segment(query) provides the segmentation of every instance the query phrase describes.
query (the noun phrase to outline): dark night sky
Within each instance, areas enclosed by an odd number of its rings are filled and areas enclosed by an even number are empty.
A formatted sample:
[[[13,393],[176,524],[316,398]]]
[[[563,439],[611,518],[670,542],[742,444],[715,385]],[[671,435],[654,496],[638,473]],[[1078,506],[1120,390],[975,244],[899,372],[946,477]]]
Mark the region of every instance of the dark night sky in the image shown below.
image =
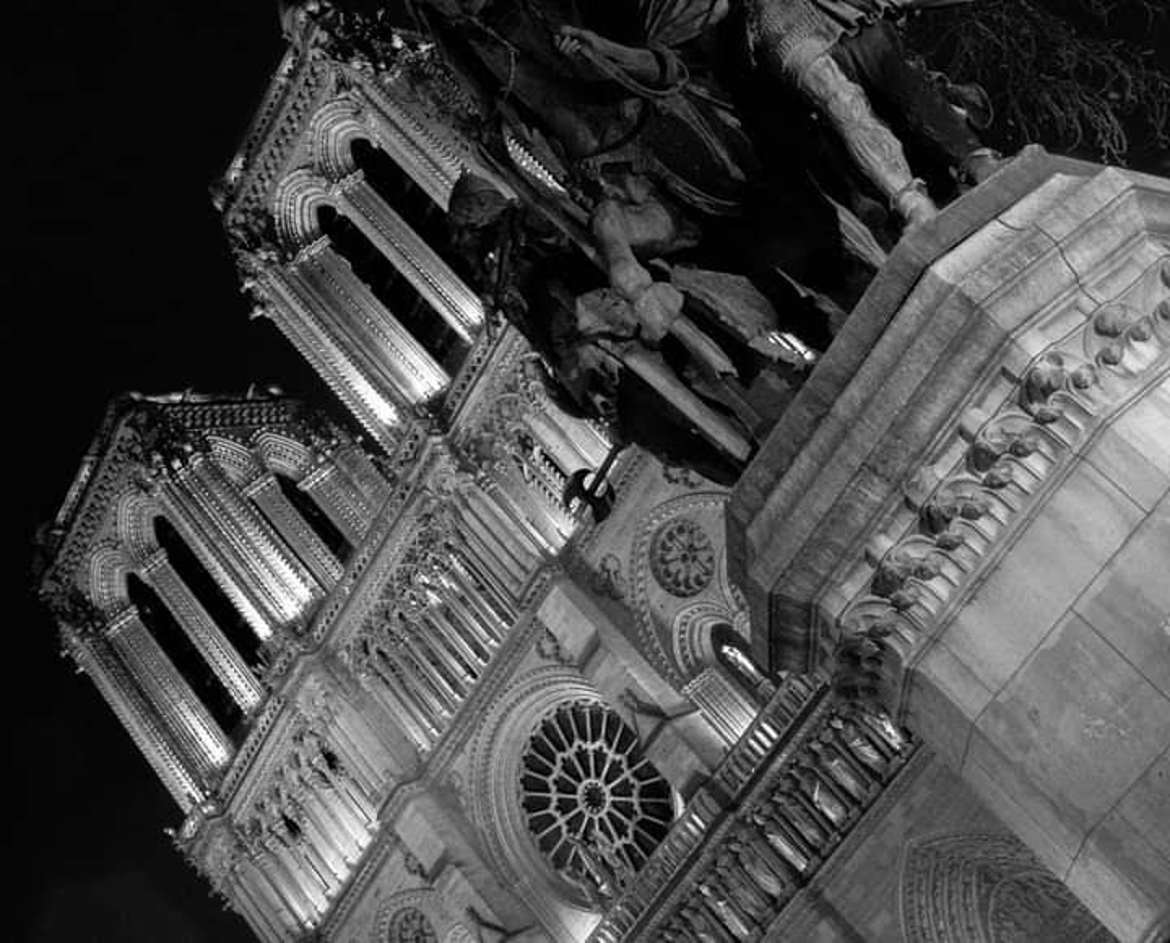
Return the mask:
[[[104,5],[18,0],[16,18],[6,9],[5,66],[15,73],[5,85],[18,110],[6,120],[6,179],[18,206],[2,276],[11,390],[7,414],[17,422],[7,465],[16,518],[7,525],[10,598],[16,611],[8,620],[8,774],[18,793],[8,801],[6,859],[26,885],[11,893],[18,941],[226,941],[251,939],[242,921],[224,912],[172,848],[161,828],[177,824],[178,811],[89,681],[58,657],[55,629],[29,592],[28,561],[33,529],[57,509],[108,399],[122,390],[243,390],[250,382],[277,383],[294,393],[312,383],[312,377],[270,324],[250,321],[206,187],[229,162],[282,49],[275,1],[210,0],[181,4],[126,0]]]
[[[267,322],[251,322],[206,187],[230,161],[282,48],[274,0],[205,0],[183,4],[143,0],[79,4],[18,0],[15,18],[6,7],[4,66],[13,74],[4,85],[17,112],[5,121],[6,181],[16,201],[16,222],[7,229],[10,244],[1,272],[11,387],[8,471],[16,519],[7,524],[10,599],[15,611],[7,621],[8,775],[17,793],[8,800],[6,857],[25,887],[10,888],[9,940],[165,942],[251,940],[243,922],[224,912],[171,847],[161,828],[179,821],[175,806],[91,684],[57,656],[56,630],[29,591],[28,562],[34,528],[56,512],[108,399],[122,390],[241,390],[254,381],[319,395],[314,377]]]

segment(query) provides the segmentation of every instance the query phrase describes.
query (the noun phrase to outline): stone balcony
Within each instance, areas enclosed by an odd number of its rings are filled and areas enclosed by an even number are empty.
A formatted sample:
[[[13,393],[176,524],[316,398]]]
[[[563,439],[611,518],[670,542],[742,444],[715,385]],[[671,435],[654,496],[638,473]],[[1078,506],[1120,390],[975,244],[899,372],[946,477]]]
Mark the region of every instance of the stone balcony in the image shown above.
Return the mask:
[[[916,747],[883,717],[848,707],[825,684],[804,676],[790,674],[702,789],[698,790],[645,866],[629,879],[589,939],[594,943],[625,941],[750,941],[763,939],[793,895],[811,879],[904,766]]]

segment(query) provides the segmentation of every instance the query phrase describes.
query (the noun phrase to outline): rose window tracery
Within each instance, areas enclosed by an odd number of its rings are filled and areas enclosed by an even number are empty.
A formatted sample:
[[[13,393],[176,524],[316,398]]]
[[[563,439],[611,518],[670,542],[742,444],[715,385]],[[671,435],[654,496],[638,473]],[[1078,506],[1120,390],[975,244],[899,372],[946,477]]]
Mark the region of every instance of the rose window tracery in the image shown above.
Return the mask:
[[[693,520],[683,517],[678,517],[664,523],[655,534],[650,547],[651,571],[657,583],[671,595],[684,598],[696,595],[710,584],[715,575],[716,564],[714,547],[707,533]]]
[[[387,943],[438,943],[436,932],[427,917],[419,909],[412,907],[408,907],[399,911],[392,919],[389,926],[387,936]]]
[[[558,707],[536,726],[521,762],[521,797],[527,824],[538,845],[556,869],[576,883],[587,882],[607,897],[606,882],[612,891],[628,875],[639,869],[667,832],[674,814],[670,785],[643,754],[636,735],[615,712],[596,702],[578,702]]]

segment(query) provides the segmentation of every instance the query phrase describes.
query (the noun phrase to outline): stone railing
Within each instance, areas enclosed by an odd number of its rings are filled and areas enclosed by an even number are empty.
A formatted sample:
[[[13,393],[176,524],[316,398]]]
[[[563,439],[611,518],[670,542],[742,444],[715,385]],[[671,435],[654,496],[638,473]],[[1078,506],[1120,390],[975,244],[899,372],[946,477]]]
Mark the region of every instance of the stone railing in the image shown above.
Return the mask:
[[[914,744],[883,715],[866,714],[842,704],[824,684],[793,674],[784,683],[704,787],[697,792],[644,867],[633,877],[590,937],[591,943],[626,941],[749,941],[761,939],[784,905],[832,853],[913,752]]]

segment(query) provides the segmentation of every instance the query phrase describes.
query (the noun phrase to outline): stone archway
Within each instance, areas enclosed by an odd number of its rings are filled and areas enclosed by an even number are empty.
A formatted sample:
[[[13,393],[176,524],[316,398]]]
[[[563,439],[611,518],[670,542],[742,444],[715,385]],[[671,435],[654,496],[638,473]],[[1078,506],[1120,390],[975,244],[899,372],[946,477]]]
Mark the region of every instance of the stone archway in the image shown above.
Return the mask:
[[[902,932],[907,943],[1068,943],[1110,943],[1113,937],[1053,874],[1046,870],[1025,846],[1011,835],[964,834],[936,837],[912,843],[904,856],[901,883]]]

